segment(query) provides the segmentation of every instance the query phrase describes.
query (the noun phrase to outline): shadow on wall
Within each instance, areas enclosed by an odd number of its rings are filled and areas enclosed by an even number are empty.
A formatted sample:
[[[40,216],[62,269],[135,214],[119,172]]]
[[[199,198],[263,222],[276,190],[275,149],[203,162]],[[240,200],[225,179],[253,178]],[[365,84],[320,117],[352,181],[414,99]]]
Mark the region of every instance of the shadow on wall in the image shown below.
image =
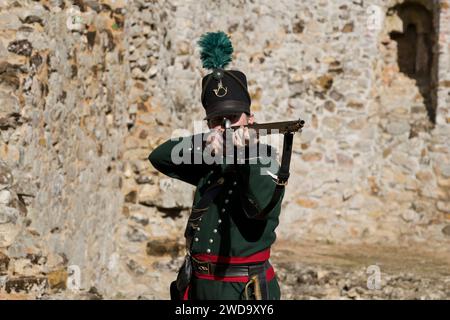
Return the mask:
[[[438,30],[434,29],[436,17],[434,13],[421,4],[413,1],[407,1],[390,9],[387,15],[392,15],[396,14],[403,24],[403,31],[394,31],[390,33],[391,39],[397,42],[398,51],[398,61],[400,71],[416,81],[419,90],[423,97],[425,105],[427,109],[429,119],[434,125],[436,117],[437,71],[437,42]]]

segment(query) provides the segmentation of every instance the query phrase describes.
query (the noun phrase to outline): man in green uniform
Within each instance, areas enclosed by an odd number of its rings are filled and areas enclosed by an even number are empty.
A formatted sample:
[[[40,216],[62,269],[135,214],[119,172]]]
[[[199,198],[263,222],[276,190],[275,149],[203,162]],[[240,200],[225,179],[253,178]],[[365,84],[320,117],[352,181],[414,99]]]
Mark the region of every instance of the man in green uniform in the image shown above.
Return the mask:
[[[253,115],[250,111],[251,100],[247,88],[246,76],[240,71],[223,69],[231,60],[232,47],[228,37],[222,32],[204,34],[199,42],[204,67],[214,71],[204,77],[202,83],[202,104],[205,109],[210,132],[166,141],[151,152],[148,159],[156,169],[170,177],[175,178],[196,186],[193,209],[186,228],[187,256],[176,281],[171,284],[171,299],[261,299],[265,300],[280,299],[280,290],[274,270],[269,262],[270,248],[276,238],[275,230],[278,224],[284,189],[278,188],[279,184],[275,178],[278,170],[278,164],[273,157],[275,151],[268,145],[266,152],[253,152],[251,146],[256,146],[258,151],[263,149],[257,138],[244,127],[224,136],[225,123],[237,126],[254,123]],[[212,163],[204,160],[207,152],[218,160]]]

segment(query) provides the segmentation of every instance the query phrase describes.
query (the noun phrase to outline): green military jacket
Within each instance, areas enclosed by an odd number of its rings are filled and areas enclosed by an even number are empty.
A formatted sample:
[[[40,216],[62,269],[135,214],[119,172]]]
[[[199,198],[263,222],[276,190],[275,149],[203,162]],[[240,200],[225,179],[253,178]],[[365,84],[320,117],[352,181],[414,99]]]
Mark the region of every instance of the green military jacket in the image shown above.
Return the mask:
[[[275,151],[269,146],[269,151],[266,156],[259,156],[254,159],[257,163],[233,164],[224,163],[220,164],[193,163],[195,159],[201,159],[203,149],[199,147],[194,148],[194,136],[168,140],[153,150],[148,158],[155,168],[169,177],[175,178],[196,186],[193,205],[194,207],[201,198],[206,188],[222,177],[224,178],[223,187],[202,217],[193,239],[191,254],[203,253],[221,256],[232,256],[241,257],[248,256],[270,247],[276,238],[275,230],[279,222],[279,217],[284,190],[278,202],[263,220],[252,218],[270,203],[276,186],[274,178],[268,172],[276,176],[279,166],[277,162],[274,171],[274,165],[268,163],[270,154]],[[189,163],[179,163],[173,160],[173,154],[186,159],[190,159]]]

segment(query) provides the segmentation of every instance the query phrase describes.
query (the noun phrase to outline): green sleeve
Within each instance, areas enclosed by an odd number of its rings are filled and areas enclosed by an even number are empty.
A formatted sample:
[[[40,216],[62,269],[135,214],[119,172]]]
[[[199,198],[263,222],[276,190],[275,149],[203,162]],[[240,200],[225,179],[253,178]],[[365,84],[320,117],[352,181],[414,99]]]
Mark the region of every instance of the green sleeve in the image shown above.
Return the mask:
[[[168,140],[157,147],[150,153],[148,159],[157,170],[170,177],[175,178],[196,186],[205,173],[206,165],[198,161],[200,155],[201,160],[201,147],[197,150],[194,149],[194,136],[190,136],[188,137],[182,137]],[[196,140],[197,142],[203,140]]]
[[[242,206],[248,218],[254,218],[260,214],[270,203],[274,194],[277,184],[276,186],[275,180],[268,172],[274,175],[278,174],[279,165],[277,161],[269,157],[258,157],[255,163],[236,164],[232,165],[237,174],[239,181],[237,185],[241,199]],[[277,211],[277,207],[281,206],[281,202],[284,195],[284,188],[277,203],[273,208],[272,211]],[[271,213],[271,212],[263,218],[267,218]]]

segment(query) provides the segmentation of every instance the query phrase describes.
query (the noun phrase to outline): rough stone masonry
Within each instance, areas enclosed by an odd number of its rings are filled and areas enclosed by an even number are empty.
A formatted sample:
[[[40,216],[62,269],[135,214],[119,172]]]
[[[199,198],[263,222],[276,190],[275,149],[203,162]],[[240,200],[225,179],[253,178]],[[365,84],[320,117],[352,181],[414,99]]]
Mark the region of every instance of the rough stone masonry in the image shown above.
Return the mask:
[[[202,70],[196,41],[204,31],[222,30],[230,34],[235,50],[232,66],[248,74],[253,109],[259,122],[304,118],[307,124],[302,134],[295,137],[292,170],[277,235],[280,240],[288,239],[296,243],[361,244],[449,248],[450,237],[450,1],[400,0],[229,1],[75,0],[0,0],[0,298],[28,297],[49,298],[168,298],[167,285],[175,275],[183,249],[182,232],[192,200],[192,187],[160,175],[146,159],[154,146],[171,137],[175,129],[193,129],[193,121],[204,116],[200,101]]]

